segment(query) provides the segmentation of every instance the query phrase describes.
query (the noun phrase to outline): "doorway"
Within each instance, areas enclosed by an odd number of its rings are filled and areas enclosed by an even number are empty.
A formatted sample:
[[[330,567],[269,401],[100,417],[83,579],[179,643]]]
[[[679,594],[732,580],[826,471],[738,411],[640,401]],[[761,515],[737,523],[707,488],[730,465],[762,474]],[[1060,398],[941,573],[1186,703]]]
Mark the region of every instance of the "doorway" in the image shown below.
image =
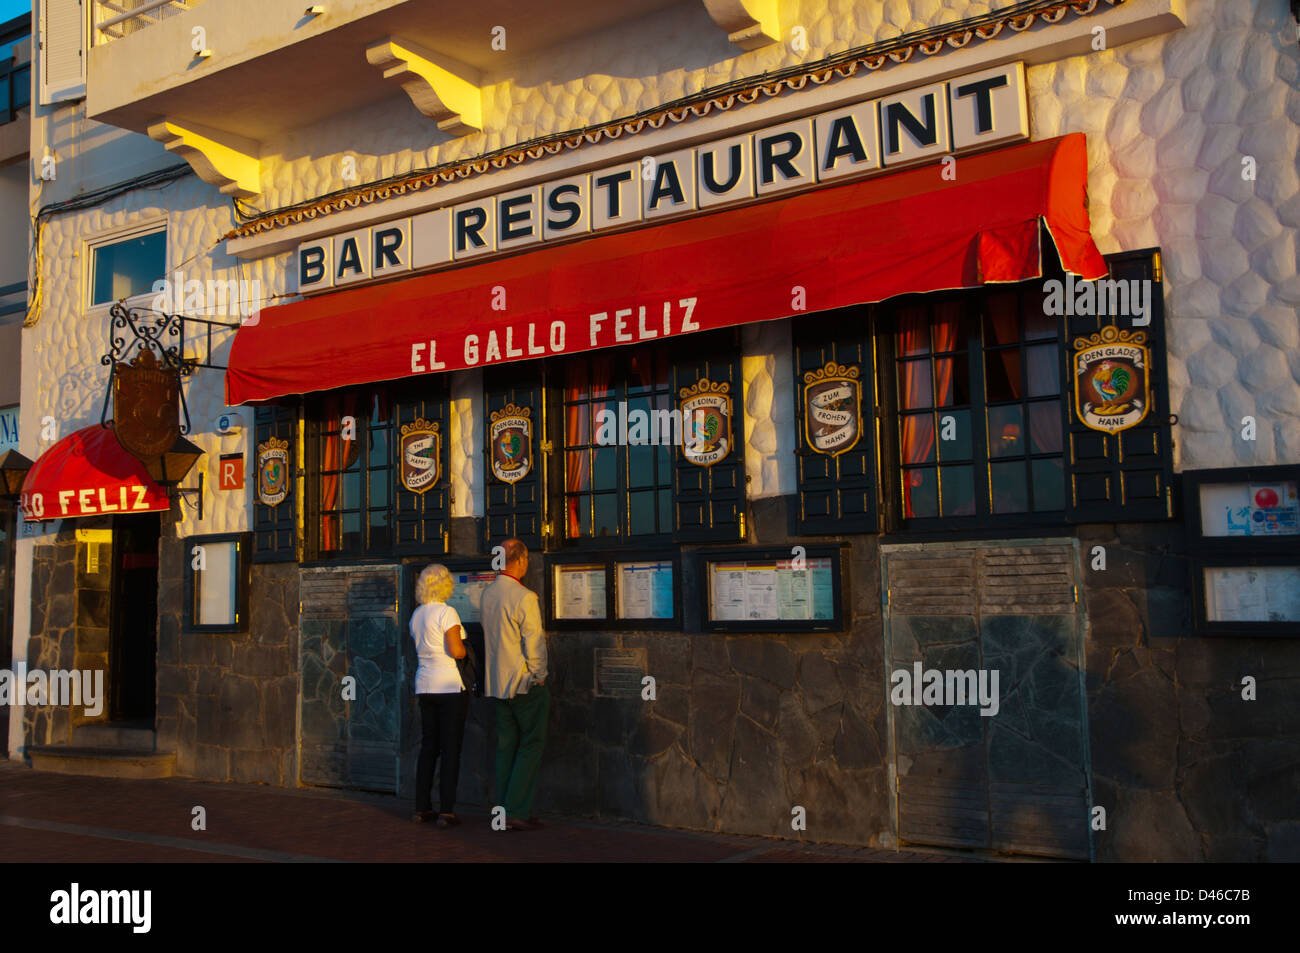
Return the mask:
[[[1025,541],[1021,543],[958,543],[907,545],[882,548],[883,575],[888,597],[884,640],[892,687],[922,681],[921,673],[933,672],[955,687],[962,672],[988,676],[990,703],[984,707],[938,692],[933,700],[904,689],[889,707],[895,829],[901,843],[982,849],[1084,860],[1090,859],[1088,738],[1083,678],[1082,613],[1077,601],[1077,554],[1072,541]]]
[[[160,518],[158,512],[114,518],[112,605],[110,636],[110,710],[112,720],[136,722],[139,727],[152,728],[156,704],[157,601]]]

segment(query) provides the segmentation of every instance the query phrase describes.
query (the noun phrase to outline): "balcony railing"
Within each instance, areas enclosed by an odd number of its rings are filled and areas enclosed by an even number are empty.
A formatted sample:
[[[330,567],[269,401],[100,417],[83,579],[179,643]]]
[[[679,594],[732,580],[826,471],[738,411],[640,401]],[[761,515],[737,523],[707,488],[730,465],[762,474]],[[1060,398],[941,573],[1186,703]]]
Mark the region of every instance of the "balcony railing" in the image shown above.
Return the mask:
[[[183,12],[200,4],[203,0],[94,0],[94,45],[100,45],[147,28],[163,19]]]

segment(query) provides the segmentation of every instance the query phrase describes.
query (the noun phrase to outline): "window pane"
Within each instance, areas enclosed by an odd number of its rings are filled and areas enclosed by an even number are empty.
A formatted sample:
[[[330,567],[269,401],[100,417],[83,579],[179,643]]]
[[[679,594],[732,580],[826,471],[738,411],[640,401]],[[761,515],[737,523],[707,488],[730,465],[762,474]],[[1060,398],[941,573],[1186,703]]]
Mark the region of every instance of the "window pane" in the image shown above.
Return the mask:
[[[92,304],[101,304],[150,291],[154,281],[163,278],[166,272],[166,231],[160,231],[93,249],[93,287]]]
[[[661,446],[655,450],[657,461],[657,483],[661,486],[671,485],[672,447],[665,447]]]
[[[341,516],[342,528],[342,542],[341,549],[349,551],[355,551],[360,549],[361,543],[361,513],[348,513]]]
[[[629,446],[628,451],[628,488],[636,488],[654,486],[656,474],[655,464],[656,448],[652,446]]]
[[[974,480],[973,467],[969,466],[942,467],[940,473],[942,500],[943,516],[969,516],[975,514]]]
[[[614,392],[611,381],[611,375],[613,368],[613,360],[608,354],[591,358],[590,373],[590,393],[592,398],[603,398],[613,396]]]
[[[568,401],[583,400],[587,399],[589,390],[587,359],[579,358],[567,362],[565,370],[565,390],[564,399]]]
[[[1027,348],[1025,357],[1027,364],[1027,389],[1029,397],[1048,396],[1060,394],[1059,360],[1059,350],[1054,344],[1036,346]]]
[[[899,356],[905,357],[928,354],[929,349],[930,325],[928,310],[921,306],[908,306],[899,309],[899,328],[896,336],[897,340],[896,351]]]
[[[636,535],[652,534],[656,532],[655,518],[656,494],[652,491],[647,491],[629,494],[629,513],[630,535]]]
[[[993,513],[1020,513],[1028,511],[1028,500],[1025,462],[1019,461],[990,464],[990,472]]]
[[[985,304],[983,341],[985,347],[1013,344],[1019,340],[1018,315],[1018,293],[1013,291],[988,295]]]
[[[972,452],[971,418],[969,410],[960,410],[942,414],[939,419],[939,455],[941,461],[960,460],[970,460]]]
[[[1034,505],[1034,511],[1046,511],[1061,510],[1065,509],[1063,463],[1061,458],[1032,460],[1032,470]]]
[[[658,490],[658,531],[666,533],[672,531],[674,523],[672,509],[672,493],[670,489]]]
[[[1025,294],[1024,299],[1023,317],[1024,321],[1024,335],[1026,340],[1053,339],[1057,337],[1058,332],[1057,323],[1058,319],[1054,316],[1045,314],[1043,308],[1043,300],[1040,296],[1033,294]]]
[[[964,354],[958,357],[938,359],[935,363],[937,406],[968,405],[970,401],[969,372],[969,360]]]
[[[565,488],[567,492],[585,491],[590,489],[590,478],[589,459],[590,451],[585,450],[567,452],[565,456],[566,461]]]
[[[606,536],[616,536],[619,532],[617,494],[598,494],[593,497],[594,511],[593,528],[592,535],[599,537]]]
[[[592,484],[594,490],[608,490],[617,488],[617,447],[607,447],[598,449],[592,451],[593,469]]]
[[[565,406],[565,447],[585,446],[590,444],[592,437],[589,422],[589,406],[584,403]]]
[[[966,306],[964,300],[953,299],[935,304],[933,326],[933,348],[936,353],[957,351],[966,349],[969,334],[969,327],[966,317]]]
[[[369,545],[372,549],[379,548],[388,548],[391,544],[389,511],[385,510],[370,511],[370,538]]]
[[[662,389],[667,387],[667,365],[662,348],[640,350],[628,356],[627,391],[629,395],[644,393],[657,388]],[[654,316],[647,314],[647,327],[654,328]]]
[[[379,424],[370,430],[369,438],[370,444],[369,463],[371,467],[388,465],[389,460],[388,454],[389,442],[389,433],[385,425]]]
[[[988,409],[988,442],[990,457],[1020,456],[1024,453],[1023,430],[1023,411],[1020,405],[1007,406]]]
[[[932,469],[903,470],[904,516],[910,518],[925,518],[938,516],[938,500],[936,471]]]
[[[360,474],[355,472],[345,473],[340,477],[343,491],[341,509],[352,509],[359,508],[361,504],[361,491]]]
[[[989,403],[1017,400],[1021,397],[1021,362],[1019,348],[1010,348],[985,352],[985,372],[986,398]]]
[[[906,410],[932,407],[933,393],[931,383],[931,366],[928,358],[899,363],[899,397],[901,406]]]
[[[383,469],[370,473],[369,505],[373,507],[387,507],[389,502],[389,479],[390,471]]]
[[[931,413],[905,415],[902,420],[901,438],[902,463],[909,464],[931,462],[935,460],[934,419]]]
[[[570,496],[566,502],[569,518],[568,528],[569,534],[572,538],[587,537],[591,535],[591,498],[587,495]]]
[[[1061,403],[1056,401],[1031,404],[1029,408],[1029,429],[1031,450],[1035,453],[1059,453],[1062,449]]]

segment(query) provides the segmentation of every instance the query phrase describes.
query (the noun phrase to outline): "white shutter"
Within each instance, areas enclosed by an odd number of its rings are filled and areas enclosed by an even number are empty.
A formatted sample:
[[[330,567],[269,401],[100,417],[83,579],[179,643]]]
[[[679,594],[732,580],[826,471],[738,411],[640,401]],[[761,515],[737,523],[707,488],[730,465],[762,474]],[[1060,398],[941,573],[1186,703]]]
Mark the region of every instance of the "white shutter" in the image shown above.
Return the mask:
[[[86,92],[85,53],[88,16],[81,0],[41,0],[40,33],[40,103],[44,105],[84,97]]]

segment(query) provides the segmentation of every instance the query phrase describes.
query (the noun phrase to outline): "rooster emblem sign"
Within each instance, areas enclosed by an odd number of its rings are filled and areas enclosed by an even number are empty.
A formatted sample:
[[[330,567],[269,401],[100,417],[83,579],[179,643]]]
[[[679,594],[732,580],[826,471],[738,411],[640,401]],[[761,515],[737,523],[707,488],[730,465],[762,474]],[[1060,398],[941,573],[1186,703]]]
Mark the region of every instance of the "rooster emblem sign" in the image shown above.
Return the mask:
[[[531,468],[531,408],[517,406],[511,403],[490,415],[490,454],[493,473],[497,479],[507,483],[514,483],[524,478]]]
[[[701,378],[696,384],[680,390],[683,437],[682,451],[687,460],[699,466],[709,467],[726,457],[732,448],[732,402],[728,383],[714,383]]]
[[[1116,433],[1134,426],[1144,419],[1150,409],[1149,351],[1145,344],[1145,332],[1134,332],[1107,326],[1095,334],[1074,340],[1074,378],[1076,411],[1081,422],[1092,429],[1109,433]]]

